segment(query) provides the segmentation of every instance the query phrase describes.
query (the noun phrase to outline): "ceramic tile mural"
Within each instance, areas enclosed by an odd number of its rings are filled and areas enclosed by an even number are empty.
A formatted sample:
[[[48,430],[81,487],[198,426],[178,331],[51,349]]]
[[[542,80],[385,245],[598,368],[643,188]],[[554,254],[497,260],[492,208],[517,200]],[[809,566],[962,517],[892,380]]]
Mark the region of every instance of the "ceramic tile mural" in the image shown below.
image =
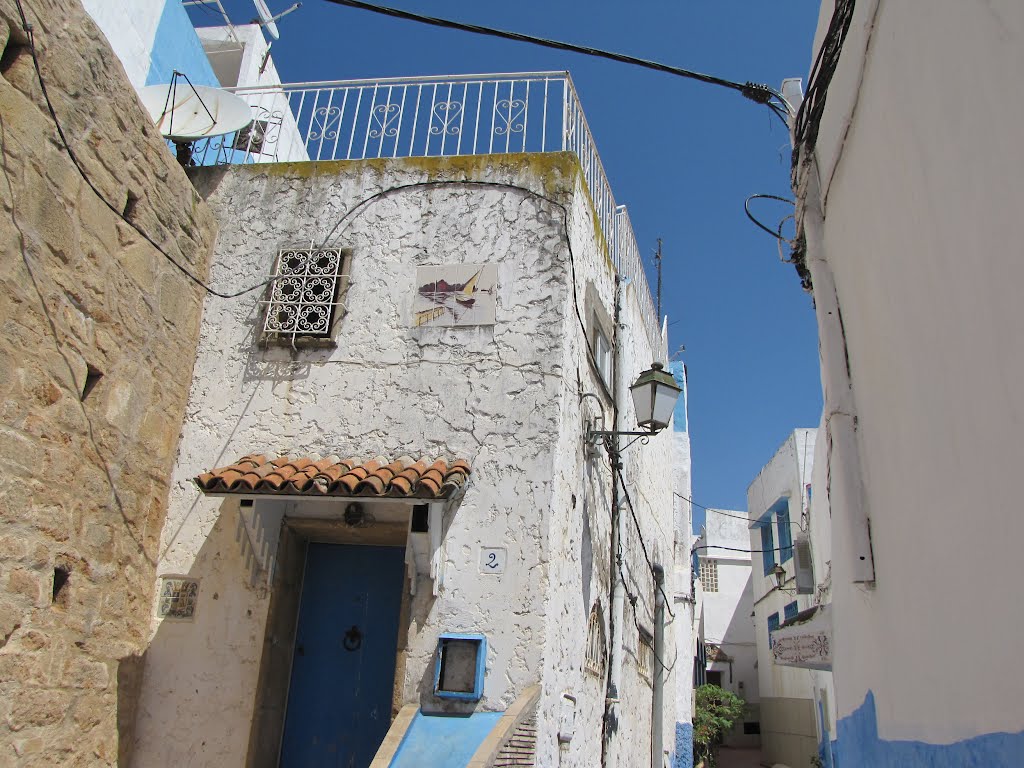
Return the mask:
[[[184,578],[164,578],[162,584],[158,606],[158,616],[162,618],[183,619],[191,620],[194,616],[198,591],[198,581]]]
[[[497,265],[461,264],[455,265],[417,267],[416,272],[416,294],[414,300],[414,316],[413,323],[415,327],[491,325],[495,324]]]

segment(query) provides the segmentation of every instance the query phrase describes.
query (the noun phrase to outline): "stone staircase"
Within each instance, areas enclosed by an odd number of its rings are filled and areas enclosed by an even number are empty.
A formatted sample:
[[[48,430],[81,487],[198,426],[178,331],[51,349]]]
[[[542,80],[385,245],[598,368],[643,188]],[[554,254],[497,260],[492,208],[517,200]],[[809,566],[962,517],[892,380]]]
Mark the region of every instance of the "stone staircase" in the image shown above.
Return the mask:
[[[522,720],[499,750],[492,764],[492,768],[518,768],[535,766],[535,755],[537,734],[536,717],[535,709],[530,715]]]

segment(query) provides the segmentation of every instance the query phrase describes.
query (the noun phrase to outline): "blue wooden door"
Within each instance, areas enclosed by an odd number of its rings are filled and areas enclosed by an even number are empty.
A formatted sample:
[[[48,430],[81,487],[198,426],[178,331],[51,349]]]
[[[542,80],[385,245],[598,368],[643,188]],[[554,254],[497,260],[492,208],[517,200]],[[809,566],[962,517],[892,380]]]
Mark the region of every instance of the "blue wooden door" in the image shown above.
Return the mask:
[[[398,625],[404,574],[404,552],[403,548],[309,543],[307,552],[280,764],[284,768],[367,768],[389,728],[397,644]]]

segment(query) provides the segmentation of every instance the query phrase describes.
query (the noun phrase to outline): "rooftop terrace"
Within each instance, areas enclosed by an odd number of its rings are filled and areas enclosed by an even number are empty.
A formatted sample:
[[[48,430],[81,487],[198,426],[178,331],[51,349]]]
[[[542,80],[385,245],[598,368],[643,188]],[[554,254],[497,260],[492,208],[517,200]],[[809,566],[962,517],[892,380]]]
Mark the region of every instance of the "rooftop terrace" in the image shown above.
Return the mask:
[[[571,151],[577,155],[610,256],[619,276],[633,281],[651,346],[665,355],[665,344],[626,206],[616,203],[572,79],[565,71],[527,73],[390,78],[230,88],[253,107],[254,123],[244,131],[196,143],[193,159],[199,165],[385,158],[427,157]]]

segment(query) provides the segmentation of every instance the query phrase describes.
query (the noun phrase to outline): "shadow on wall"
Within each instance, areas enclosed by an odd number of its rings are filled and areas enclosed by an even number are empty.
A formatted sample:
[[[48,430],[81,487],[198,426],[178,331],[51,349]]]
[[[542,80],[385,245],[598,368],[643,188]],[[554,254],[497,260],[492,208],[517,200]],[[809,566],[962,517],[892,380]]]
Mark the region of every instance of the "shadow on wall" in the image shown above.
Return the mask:
[[[869,691],[863,704],[848,716],[837,722],[837,741],[832,743],[836,766],[871,766],[875,768],[979,768],[1018,768],[1024,754],[1024,731],[1016,733],[990,733],[950,744],[932,744],[916,741],[889,741],[880,739],[878,735],[876,710],[873,693]]]
[[[751,615],[753,610],[752,573],[747,576],[741,597],[722,638],[722,649],[734,660],[728,663],[728,670],[721,686],[732,691],[745,700],[746,704],[743,718],[737,721],[725,739],[726,744],[739,747],[753,747],[761,744],[760,735],[744,734],[744,722],[760,721],[760,708],[757,700],[759,689],[755,664],[757,656],[756,636]]]
[[[251,585],[243,546],[238,537],[238,505],[226,501],[217,508],[217,519],[187,573],[163,574],[199,582],[190,617],[163,618],[144,655],[144,683],[134,721],[131,765],[147,765],[159,754],[163,765],[202,763],[224,754],[245,754],[248,734],[228,734],[217,723],[219,717],[252,707],[261,640],[250,632],[253,613],[266,610],[269,594],[264,584]],[[129,675],[124,683],[138,686],[143,682]],[[169,731],[186,736],[168,739]],[[245,657],[245,646],[252,647],[253,653]],[[218,639],[217,647],[210,647],[211,637]],[[182,601],[177,610],[189,612]],[[126,728],[129,713],[125,713]]]

